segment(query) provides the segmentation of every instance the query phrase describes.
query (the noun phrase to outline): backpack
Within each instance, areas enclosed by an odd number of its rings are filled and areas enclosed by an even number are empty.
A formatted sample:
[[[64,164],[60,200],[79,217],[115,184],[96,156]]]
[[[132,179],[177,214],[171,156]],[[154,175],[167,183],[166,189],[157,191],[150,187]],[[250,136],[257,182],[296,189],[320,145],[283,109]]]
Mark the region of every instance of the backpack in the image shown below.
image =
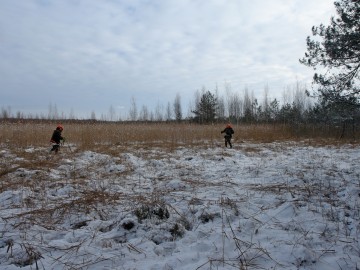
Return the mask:
[[[234,134],[234,130],[231,128],[227,128],[226,133],[226,134],[230,135]]]

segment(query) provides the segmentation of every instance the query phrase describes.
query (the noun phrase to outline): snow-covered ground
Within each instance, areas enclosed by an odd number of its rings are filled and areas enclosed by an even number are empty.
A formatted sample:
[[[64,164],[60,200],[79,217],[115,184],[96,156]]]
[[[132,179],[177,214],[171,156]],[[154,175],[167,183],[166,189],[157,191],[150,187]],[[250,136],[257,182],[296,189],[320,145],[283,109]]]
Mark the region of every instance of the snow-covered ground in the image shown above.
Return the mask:
[[[22,151],[0,147],[1,170],[0,185],[0,269],[9,269],[200,269],[360,269],[360,153],[357,146],[313,146],[291,142],[258,144],[245,142],[233,149],[227,149],[219,147],[193,148],[181,147],[173,150],[135,146],[131,148],[113,147],[107,151],[76,151],[76,146],[64,147],[61,153],[50,158],[46,148],[28,148]]]

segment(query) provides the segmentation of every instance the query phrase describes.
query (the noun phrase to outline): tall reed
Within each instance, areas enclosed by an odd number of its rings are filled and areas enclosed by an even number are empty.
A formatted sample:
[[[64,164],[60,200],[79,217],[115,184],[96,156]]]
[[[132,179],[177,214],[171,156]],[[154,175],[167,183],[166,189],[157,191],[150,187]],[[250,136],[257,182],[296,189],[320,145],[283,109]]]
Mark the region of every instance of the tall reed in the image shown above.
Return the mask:
[[[206,146],[211,146],[218,145],[223,143],[223,135],[219,132],[224,128],[225,124],[202,125],[187,123],[145,123],[113,122],[93,122],[79,121],[74,123],[74,122],[63,123],[64,127],[63,135],[69,144],[76,144],[78,148],[91,149],[99,145],[107,146],[112,145],[150,147],[154,146],[159,147],[197,146],[201,145]],[[233,138],[234,143],[243,141],[266,142],[293,140],[302,140],[307,139],[311,140],[324,141],[331,143],[337,140],[338,132],[318,127],[304,127],[295,129],[289,125],[273,124],[240,124],[233,126],[235,131]],[[27,121],[14,123],[8,122],[0,122],[0,144],[18,147],[34,147],[49,146],[52,133],[58,122],[34,122]],[[354,142],[354,135],[350,138]]]

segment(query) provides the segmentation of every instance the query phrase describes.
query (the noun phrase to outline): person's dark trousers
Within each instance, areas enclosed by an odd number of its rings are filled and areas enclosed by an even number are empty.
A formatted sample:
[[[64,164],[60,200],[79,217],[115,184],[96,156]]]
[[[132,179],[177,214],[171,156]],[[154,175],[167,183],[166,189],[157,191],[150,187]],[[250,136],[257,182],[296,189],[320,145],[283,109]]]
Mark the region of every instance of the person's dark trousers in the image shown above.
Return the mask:
[[[54,144],[51,150],[50,151],[50,152],[54,151],[56,153],[59,151],[60,147],[60,145],[58,144]]]
[[[229,136],[224,136],[225,140],[225,144],[226,148],[229,143],[230,148],[232,148],[231,139],[231,137]]]

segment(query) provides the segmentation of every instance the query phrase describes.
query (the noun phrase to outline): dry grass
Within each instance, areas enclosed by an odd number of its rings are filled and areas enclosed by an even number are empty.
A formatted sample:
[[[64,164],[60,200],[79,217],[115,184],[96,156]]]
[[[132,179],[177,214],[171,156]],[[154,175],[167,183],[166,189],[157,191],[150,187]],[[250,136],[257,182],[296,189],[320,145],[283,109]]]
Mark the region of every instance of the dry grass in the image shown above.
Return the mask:
[[[189,145],[196,144],[206,141],[213,141],[220,137],[219,132],[222,127],[218,126],[202,126],[187,124],[168,124],[164,123],[160,124],[124,123],[98,123],[80,122],[78,123],[70,123],[64,124],[63,136],[66,137],[67,142],[76,144],[80,147],[90,149],[95,146],[104,145],[121,145],[125,146],[129,145],[152,146],[161,146],[171,147],[183,144]],[[0,130],[1,142],[10,145],[19,147],[40,146],[48,146],[52,132],[56,126],[56,123],[0,123]]]
[[[67,144],[75,144],[79,150],[86,150],[111,151],[110,146],[125,147],[130,146],[138,148],[149,148],[158,147],[170,149],[170,150],[180,146],[211,146],[223,144],[223,137],[220,131],[224,128],[224,124],[206,125],[189,124],[159,123],[128,123],[122,122],[116,123],[85,122],[67,123],[64,124],[65,128],[62,135],[66,138]],[[338,140],[340,131],[313,127],[295,128],[287,125],[275,124],[269,124],[247,125],[242,124],[240,125],[234,125],[235,132],[233,140],[235,144],[243,141],[266,142],[296,140],[294,141],[306,140],[310,143],[321,144],[332,144],[353,142],[357,142],[358,134],[352,134],[340,141]],[[11,148],[40,147],[47,147],[50,145],[49,141],[53,130],[56,126],[56,122],[40,122],[21,122],[16,123],[4,122],[0,123],[0,133],[1,143],[7,145]]]

